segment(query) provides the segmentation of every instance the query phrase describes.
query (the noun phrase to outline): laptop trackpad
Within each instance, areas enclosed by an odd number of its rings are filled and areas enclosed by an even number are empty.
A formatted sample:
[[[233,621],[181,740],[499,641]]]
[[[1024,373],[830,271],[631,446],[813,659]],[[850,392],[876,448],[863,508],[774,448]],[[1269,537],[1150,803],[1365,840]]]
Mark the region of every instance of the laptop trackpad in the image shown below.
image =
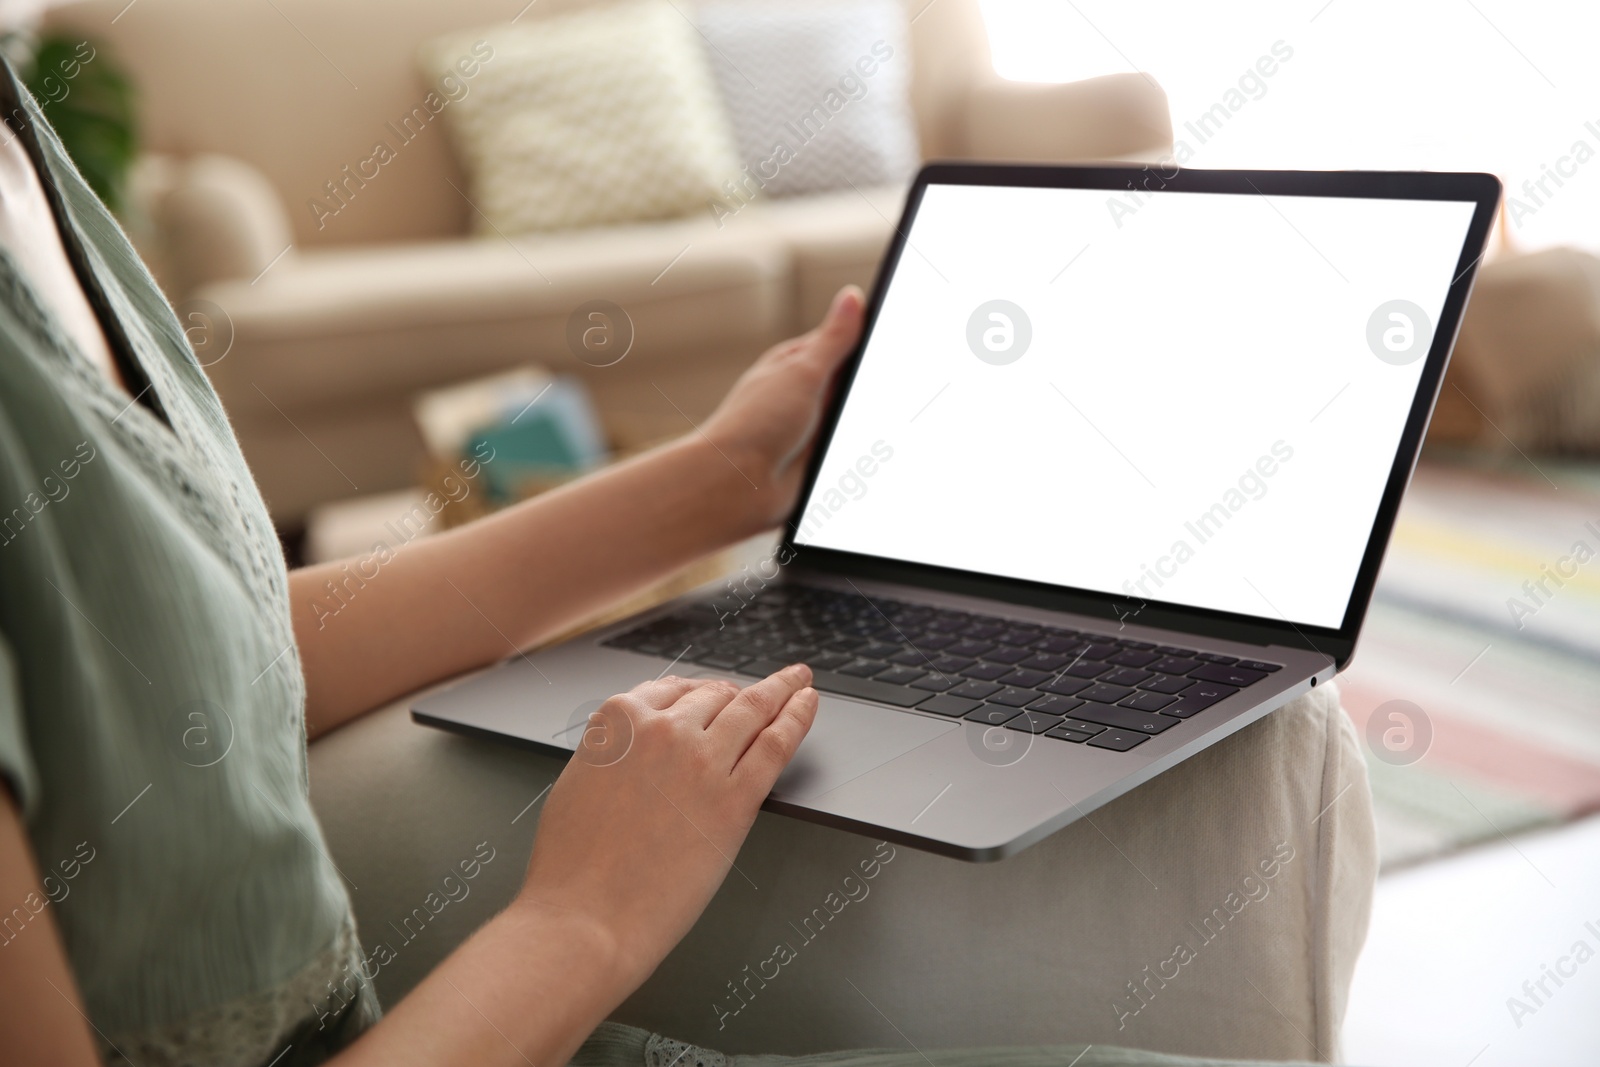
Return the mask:
[[[771,795],[785,800],[804,801],[818,797],[900,756],[950,730],[959,728],[959,724],[855,702],[823,693],[815,721],[793,760],[776,782]],[[731,678],[741,684],[749,684],[750,680],[707,670],[702,676]]]

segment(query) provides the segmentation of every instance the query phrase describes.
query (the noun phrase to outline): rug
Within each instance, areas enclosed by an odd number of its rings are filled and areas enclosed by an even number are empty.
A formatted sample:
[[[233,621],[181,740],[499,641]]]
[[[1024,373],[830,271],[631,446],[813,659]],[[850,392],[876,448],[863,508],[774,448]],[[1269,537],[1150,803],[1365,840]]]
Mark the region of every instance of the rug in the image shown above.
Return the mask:
[[[1514,456],[1505,462],[1466,457],[1432,457],[1421,463],[1406,496],[1356,656],[1340,681],[1346,707],[1364,739],[1374,794],[1382,859],[1386,870],[1426,860],[1481,842],[1498,841],[1600,810],[1600,466]]]

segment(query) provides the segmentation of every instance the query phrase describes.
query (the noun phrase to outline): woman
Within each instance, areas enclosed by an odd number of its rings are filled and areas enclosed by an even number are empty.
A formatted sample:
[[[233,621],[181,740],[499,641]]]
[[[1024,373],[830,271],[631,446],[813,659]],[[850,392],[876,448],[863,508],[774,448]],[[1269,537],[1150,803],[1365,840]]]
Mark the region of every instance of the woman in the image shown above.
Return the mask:
[[[829,380],[860,332],[862,294],[843,290],[818,329],[766,353],[698,434],[472,526],[408,545],[324,627],[314,609],[335,566],[286,573],[274,533],[217,401],[162,296],[8,68],[0,80],[9,138],[0,151],[0,804],[0,1030],[0,1061],[23,1064],[563,1063],[684,936],[724,877],[772,784],[805,735],[818,706],[807,667],[797,664],[749,687],[665,677],[612,699],[603,712],[631,719],[635,737],[627,760],[572,760],[548,797],[525,881],[515,900],[379,1021],[370,987],[330,1004],[325,991],[360,967],[349,899],[308,805],[305,742],[392,698],[525,647],[715,548],[777,524],[792,506]],[[602,1027],[581,1056],[636,1064],[675,1047],[628,1028]],[[1078,1049],[1036,1054],[1066,1064]]]

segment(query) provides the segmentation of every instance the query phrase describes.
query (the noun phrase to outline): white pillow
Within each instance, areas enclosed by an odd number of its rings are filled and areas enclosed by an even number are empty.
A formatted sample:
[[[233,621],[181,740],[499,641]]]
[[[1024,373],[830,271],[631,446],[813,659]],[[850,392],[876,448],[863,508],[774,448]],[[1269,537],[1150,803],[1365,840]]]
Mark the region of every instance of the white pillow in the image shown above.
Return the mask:
[[[436,84],[455,71],[461,57],[478,56],[481,65],[467,93],[449,103],[447,120],[469,176],[475,230],[482,234],[555,230],[678,216],[700,210],[738,168],[732,140],[695,28],[666,0],[629,0],[547,18],[453,33],[424,44],[420,55],[425,78]],[[482,41],[493,51],[484,59]]]
[[[733,126],[742,163],[756,180],[739,179],[745,186],[778,196],[908,181],[920,161],[908,91],[911,62],[904,5],[898,0],[865,0],[799,5],[758,0],[729,0],[705,4],[696,15],[710,62]]]

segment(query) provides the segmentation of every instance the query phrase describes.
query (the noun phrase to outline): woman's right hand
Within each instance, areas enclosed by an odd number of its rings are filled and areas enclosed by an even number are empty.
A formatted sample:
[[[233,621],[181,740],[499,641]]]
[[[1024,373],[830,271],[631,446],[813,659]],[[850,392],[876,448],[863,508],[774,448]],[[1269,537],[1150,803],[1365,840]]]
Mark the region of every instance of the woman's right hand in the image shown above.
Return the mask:
[[[605,702],[591,717],[583,739],[546,801],[519,906],[560,909],[593,925],[615,951],[621,978],[632,986],[642,982],[693,925],[729,871],[761,805],[810,728],[819,704],[807,666],[795,665],[742,689],[731,681],[668,677],[638,686]]]

